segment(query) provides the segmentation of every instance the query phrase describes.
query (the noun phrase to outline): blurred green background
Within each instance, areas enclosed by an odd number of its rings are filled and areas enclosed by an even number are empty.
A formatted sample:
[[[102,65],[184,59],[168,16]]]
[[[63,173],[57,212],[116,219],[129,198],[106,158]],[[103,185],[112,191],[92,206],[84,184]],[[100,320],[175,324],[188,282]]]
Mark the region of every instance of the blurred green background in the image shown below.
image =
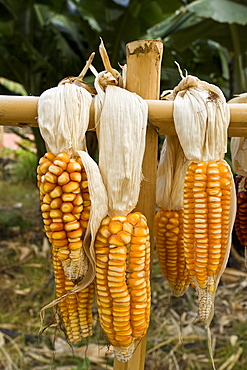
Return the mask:
[[[165,50],[162,65],[161,90],[174,88],[181,79],[175,61],[179,63],[182,70],[195,75],[202,79],[217,85],[223,90],[227,99],[246,90],[247,44],[247,0],[198,0],[194,1],[178,0],[84,0],[0,0],[0,94],[10,94],[39,95],[48,88],[55,86],[62,78],[79,74],[90,54],[95,50],[96,54],[93,64],[98,71],[104,69],[98,51],[100,37],[102,37],[114,68],[119,69],[119,64],[125,64],[125,44],[131,41],[141,39],[160,39],[164,41]],[[37,151],[39,158],[44,152],[44,145],[37,128],[33,130]],[[93,83],[93,76],[89,74],[85,77],[86,82]]]

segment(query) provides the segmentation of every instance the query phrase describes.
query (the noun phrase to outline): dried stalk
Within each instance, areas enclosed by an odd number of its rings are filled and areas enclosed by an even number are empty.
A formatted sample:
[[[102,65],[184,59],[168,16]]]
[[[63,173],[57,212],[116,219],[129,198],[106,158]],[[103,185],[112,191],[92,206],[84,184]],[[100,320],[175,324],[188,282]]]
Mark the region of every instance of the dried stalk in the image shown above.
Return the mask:
[[[97,94],[96,89],[92,86],[89,84],[88,84],[82,80],[90,67],[94,58],[95,54],[95,52],[93,52],[90,56],[81,72],[80,73],[77,77],[72,76],[66,77],[59,82],[58,85],[62,85],[68,83],[73,83],[86,89],[90,94],[95,95]]]
[[[100,47],[99,45],[99,50],[102,60],[104,66],[106,71],[100,78],[100,84],[104,90],[107,85],[113,85],[122,87],[123,85],[122,77],[118,71],[112,68],[109,57],[103,42],[102,38],[100,38],[101,40]]]
[[[99,45],[99,50],[104,66],[106,71],[111,73],[116,80],[118,80],[118,76],[117,75],[116,70],[113,69],[110,62],[109,57],[103,42],[102,38],[100,38],[101,40],[100,47]]]

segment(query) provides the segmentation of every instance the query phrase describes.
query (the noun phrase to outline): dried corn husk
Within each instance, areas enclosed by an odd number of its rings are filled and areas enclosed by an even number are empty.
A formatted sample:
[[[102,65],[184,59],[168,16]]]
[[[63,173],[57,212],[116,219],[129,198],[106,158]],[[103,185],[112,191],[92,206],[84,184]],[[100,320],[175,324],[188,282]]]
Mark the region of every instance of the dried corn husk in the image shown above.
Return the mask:
[[[73,83],[65,83],[45,91],[40,97],[38,107],[38,119],[40,131],[45,141],[47,150],[55,154],[62,152],[66,152],[73,157],[80,157],[87,173],[91,204],[90,216],[88,225],[84,239],[81,253],[87,256],[89,262],[89,266],[85,276],[78,276],[79,283],[75,285],[73,289],[70,290],[68,294],[75,293],[85,288],[92,282],[95,277],[94,238],[103,217],[107,216],[107,197],[105,188],[97,165],[93,159],[88,155],[86,145],[85,134],[89,124],[89,113],[92,100],[91,94],[83,87]],[[43,308],[43,310],[58,303],[65,296],[62,296]]]
[[[64,151],[71,155],[75,155],[77,150],[86,150],[85,133],[87,129],[89,120],[89,110],[92,100],[91,94],[84,89],[74,84],[67,83],[47,90],[41,94],[38,106],[38,117],[39,127],[42,137],[44,138],[47,150],[55,154]]]
[[[232,137],[231,140],[231,145],[230,145],[232,160],[232,164],[233,170],[235,173],[244,177],[247,177],[247,138],[243,137]]]
[[[108,212],[110,217],[121,214],[125,216],[133,210],[138,200],[142,175],[142,164],[145,147],[145,143],[147,119],[148,107],[144,100],[137,95],[117,86],[108,85],[104,92],[100,84],[105,72],[101,72],[96,78],[95,82],[95,86],[98,93],[95,99],[95,113],[97,125],[96,129],[99,142],[99,167],[107,192],[109,201]]]
[[[187,167],[189,162],[184,155],[183,150],[177,137],[175,136],[167,136],[163,144],[161,151],[160,158],[157,171],[156,194],[156,202],[158,206],[164,209],[169,210],[179,210],[183,208],[183,191],[184,179]]]
[[[235,227],[236,233],[241,243],[245,246],[244,250],[245,260],[245,265],[247,268],[247,248],[245,235],[246,229],[246,223],[242,211],[245,205],[245,201],[243,199],[243,195],[246,196],[246,190],[245,186],[247,175],[247,137],[232,137],[230,147],[232,163],[233,170],[237,176],[236,177],[236,186],[238,202],[236,219],[235,222]],[[247,103],[247,93],[243,93],[227,102],[228,104],[237,103]]]
[[[230,112],[222,92],[219,88],[204,81],[200,81],[198,78],[189,75],[180,82],[178,86],[174,89],[174,118],[175,128],[186,157],[189,161],[196,161],[205,160],[205,161],[222,159],[227,150],[227,131],[230,119]]]
[[[247,177],[247,138],[243,137],[232,137],[231,140],[231,146],[230,146],[232,161],[232,166],[235,173],[241,176],[246,177]],[[247,93],[243,93],[227,102],[229,103],[227,104],[242,103],[247,103]]]

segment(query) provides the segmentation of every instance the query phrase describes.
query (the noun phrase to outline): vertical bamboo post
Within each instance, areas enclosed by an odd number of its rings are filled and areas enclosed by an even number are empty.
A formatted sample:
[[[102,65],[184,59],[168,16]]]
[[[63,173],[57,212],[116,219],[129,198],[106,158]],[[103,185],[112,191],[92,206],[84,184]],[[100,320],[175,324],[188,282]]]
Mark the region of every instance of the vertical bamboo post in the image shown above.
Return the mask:
[[[160,78],[161,64],[163,49],[163,42],[155,40],[141,40],[132,42],[126,45],[127,67],[127,83],[126,87],[128,90],[136,93],[144,99],[150,99],[155,100],[159,99],[160,91]],[[142,183],[139,199],[136,209],[144,214],[147,218],[150,230],[151,252],[151,262],[153,253],[154,241],[154,223],[156,192],[155,193],[156,185],[157,151],[158,151],[158,134],[150,125],[147,129],[146,146],[143,164],[143,169],[144,179]],[[131,359],[126,363],[122,363],[115,359],[114,362],[114,370],[144,370],[146,347],[146,338],[143,338],[134,353]]]

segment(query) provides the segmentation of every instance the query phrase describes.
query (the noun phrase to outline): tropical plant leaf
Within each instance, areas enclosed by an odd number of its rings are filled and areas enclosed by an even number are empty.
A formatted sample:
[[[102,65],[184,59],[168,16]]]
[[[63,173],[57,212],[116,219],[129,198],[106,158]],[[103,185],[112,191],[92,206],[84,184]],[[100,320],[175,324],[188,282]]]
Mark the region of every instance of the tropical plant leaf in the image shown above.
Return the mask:
[[[187,47],[191,47],[196,40],[208,40],[210,39],[221,44],[222,46],[226,47],[230,50],[232,50],[232,41],[229,26],[221,23],[216,22],[211,19],[200,19],[200,21],[186,28],[185,27],[177,30],[174,34],[167,36],[166,42],[168,47],[175,47],[177,51],[183,52]],[[199,19],[197,16],[197,20]]]
[[[218,22],[223,23],[231,23],[229,24],[235,23],[243,25],[247,25],[247,6],[239,3],[228,0],[198,0],[191,3],[186,7],[188,11],[196,14],[197,16],[205,18],[210,18]]]
[[[154,38],[161,37],[165,38],[165,37],[174,33],[182,29],[196,24],[202,21],[200,20],[202,19],[197,19],[191,14],[193,13],[178,11],[159,23],[152,27],[150,27],[147,31],[147,35],[150,37]]]
[[[21,84],[3,77],[0,77],[0,84],[6,88],[12,93],[25,96],[26,95],[28,95],[26,90],[25,89]]]

